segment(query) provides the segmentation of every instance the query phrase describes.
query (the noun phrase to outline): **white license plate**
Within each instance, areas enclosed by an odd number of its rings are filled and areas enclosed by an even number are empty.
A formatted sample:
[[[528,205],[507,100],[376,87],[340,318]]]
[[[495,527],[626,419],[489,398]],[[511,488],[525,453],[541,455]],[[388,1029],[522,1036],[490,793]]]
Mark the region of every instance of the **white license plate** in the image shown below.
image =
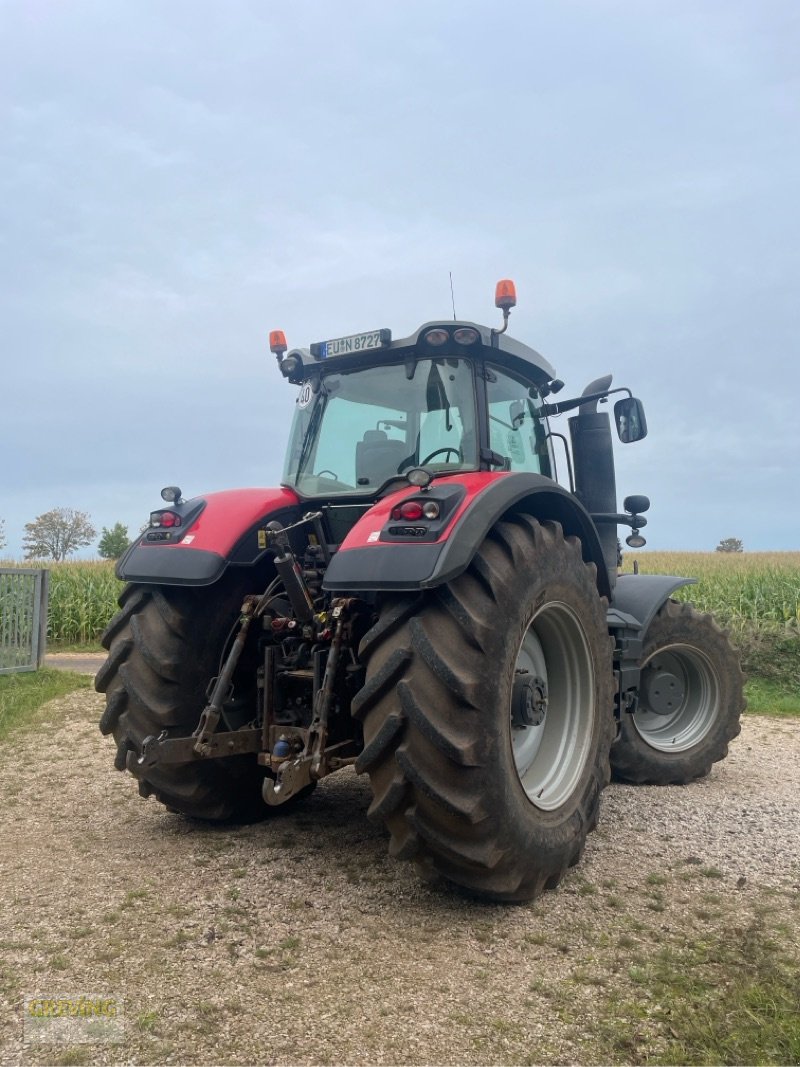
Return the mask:
[[[327,358],[382,348],[381,329],[369,332],[361,333],[327,341],[322,343],[320,354],[322,358]]]

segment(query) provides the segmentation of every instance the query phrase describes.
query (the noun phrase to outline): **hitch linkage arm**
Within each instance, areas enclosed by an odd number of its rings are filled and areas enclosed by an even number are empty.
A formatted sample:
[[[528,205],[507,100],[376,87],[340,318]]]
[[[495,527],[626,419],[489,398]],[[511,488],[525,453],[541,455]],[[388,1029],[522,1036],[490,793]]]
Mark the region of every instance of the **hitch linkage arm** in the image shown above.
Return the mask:
[[[207,706],[203,711],[192,736],[196,738],[194,750],[197,755],[202,756],[206,754],[213,734],[220,720],[223,704],[230,694],[232,678],[245,644],[247,636],[258,602],[256,598],[247,597],[242,606],[240,627],[224,665],[215,683]]]
[[[231,690],[231,681],[245,644],[250,626],[257,613],[259,599],[248,595],[242,604],[240,627],[221,672],[214,683],[208,703],[201,714],[198,724],[190,737],[170,738],[165,730],[157,737],[151,735],[143,741],[141,754],[136,762],[140,766],[152,766],[158,763],[178,763],[191,762],[197,758],[210,758],[258,751],[260,747],[261,731],[257,728],[215,733],[222,713],[222,707]]]

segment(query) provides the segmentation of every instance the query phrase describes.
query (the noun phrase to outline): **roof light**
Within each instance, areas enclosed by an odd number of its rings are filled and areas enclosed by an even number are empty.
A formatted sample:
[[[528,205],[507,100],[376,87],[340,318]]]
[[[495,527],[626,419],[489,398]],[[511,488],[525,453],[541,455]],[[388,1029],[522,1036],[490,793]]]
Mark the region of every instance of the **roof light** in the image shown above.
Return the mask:
[[[428,500],[423,505],[423,514],[426,519],[432,520],[438,518],[440,513],[439,505],[436,501]]]
[[[160,523],[161,527],[168,528],[179,527],[181,524],[181,517],[170,511],[165,511],[160,514]]]
[[[424,338],[427,343],[433,346],[438,347],[446,344],[449,340],[449,334],[447,330],[440,328],[436,328],[428,331]]]
[[[284,332],[281,330],[272,330],[269,335],[269,344],[271,352],[278,356],[287,351],[287,344]]]
[[[462,345],[468,345],[473,344],[479,340],[479,334],[475,329],[467,327],[463,327],[455,330],[453,335],[456,342]]]
[[[294,354],[288,356],[281,360],[279,365],[282,374],[291,381],[295,381],[295,376],[301,372],[302,368],[302,363],[299,356]]]
[[[181,488],[177,486],[167,486],[161,490],[161,496],[164,501],[171,503],[176,503],[180,502],[181,494]]]
[[[517,301],[515,283],[509,279],[499,280],[496,286],[495,297],[495,306],[505,311],[515,307]]]

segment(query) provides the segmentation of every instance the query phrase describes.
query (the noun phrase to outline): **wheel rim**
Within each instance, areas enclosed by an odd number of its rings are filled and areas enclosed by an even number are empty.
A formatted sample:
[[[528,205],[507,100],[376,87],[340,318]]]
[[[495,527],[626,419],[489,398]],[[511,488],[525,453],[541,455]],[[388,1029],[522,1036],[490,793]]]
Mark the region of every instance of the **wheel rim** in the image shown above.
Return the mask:
[[[523,638],[516,660],[511,712],[511,741],[516,772],[529,800],[538,808],[549,811],[560,807],[571,795],[584,769],[591,744],[595,714],[594,672],[588,644],[582,625],[576,614],[565,604],[553,603],[545,606],[531,621]],[[542,685],[546,688],[544,700],[540,700]],[[529,713],[520,712],[520,705],[527,706]]]
[[[719,703],[719,681],[710,661],[704,654],[694,647],[676,644],[660,650],[643,664],[639,708],[633,715],[634,726],[644,741],[654,749],[664,752],[683,752],[695,746],[707,735],[716,720]]]

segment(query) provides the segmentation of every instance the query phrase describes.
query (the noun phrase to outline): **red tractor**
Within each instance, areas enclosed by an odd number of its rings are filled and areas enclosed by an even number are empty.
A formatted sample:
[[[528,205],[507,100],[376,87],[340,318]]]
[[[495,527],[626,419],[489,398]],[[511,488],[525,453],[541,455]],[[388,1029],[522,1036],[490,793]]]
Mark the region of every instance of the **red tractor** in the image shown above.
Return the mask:
[[[127,586],[102,641],[110,654],[96,681],[108,702],[99,727],[117,741],[116,767],[137,777],[141,796],[153,795],[172,811],[208,820],[249,820],[309,795],[321,778],[346,766],[369,775],[373,798],[368,814],[388,827],[391,854],[468,891],[499,901],[527,900],[554,886],[579,859],[611,774],[631,783],[684,783],[707,774],[739,730],[743,679],[731,645],[712,619],[669,597],[690,578],[619,574],[618,525],[630,527],[629,545],[640,547],[648,498],[630,495],[618,512],[610,417],[597,407],[617,392],[612,416],[621,441],[631,443],[647,434],[642,403],[604,376],[571,400],[553,399],[563,385],[546,359],[506,334],[514,284],[500,282],[496,302],[505,320],[498,330],[463,321],[431,321],[401,340],[380,329],[289,351],[280,330],[269,338],[283,377],[299,389],[281,488],[230,490],[183,500],[177,486],[162,490],[163,505],[117,567]],[[569,410],[569,438],[551,428],[555,417]],[[568,486],[556,481],[555,461],[564,454]]]

